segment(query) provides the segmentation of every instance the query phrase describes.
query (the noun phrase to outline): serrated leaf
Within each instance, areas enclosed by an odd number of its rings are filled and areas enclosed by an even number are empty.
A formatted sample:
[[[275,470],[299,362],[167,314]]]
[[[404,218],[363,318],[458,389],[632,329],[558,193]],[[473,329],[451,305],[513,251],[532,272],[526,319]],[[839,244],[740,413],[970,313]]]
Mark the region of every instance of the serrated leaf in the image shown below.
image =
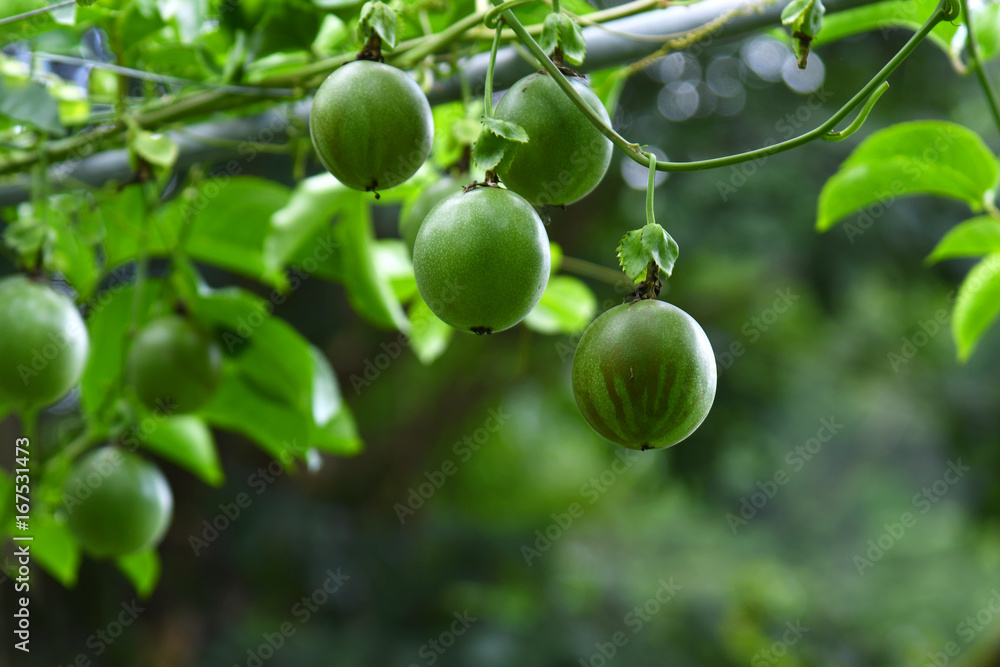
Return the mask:
[[[781,16],[783,25],[789,28],[794,41],[793,45],[799,68],[805,69],[811,43],[820,31],[825,10],[822,0],[792,0],[783,10]]]
[[[994,253],[987,256],[972,268],[960,287],[955,304],[952,323],[952,331],[957,346],[959,361],[967,361],[975,349],[981,337],[1000,313],[1000,253]]]
[[[122,556],[116,559],[116,565],[130,581],[141,599],[147,598],[155,589],[161,573],[161,565],[159,557],[155,549],[147,549]]]
[[[565,60],[574,65],[579,65],[583,62],[586,52],[586,43],[583,37],[580,26],[574,21],[570,17],[566,16],[560,27],[559,40]]]
[[[922,194],[936,195],[964,201],[975,211],[980,210],[986,193],[995,189],[998,171],[996,158],[977,134],[960,125],[942,121],[917,121],[898,124],[874,133],[862,142],[823,187],[818,201],[817,228],[823,232],[852,212],[869,207],[873,210],[866,211],[870,218],[878,217],[899,197]]]
[[[384,50],[390,50],[396,46],[396,31],[397,19],[396,14],[389,6],[377,0],[371,0],[362,7],[359,23],[359,30],[366,39],[373,31],[378,35],[382,42]]]
[[[494,170],[501,160],[502,160],[508,144],[507,140],[484,128],[483,129],[474,145],[472,154],[475,162],[479,167],[486,171]]]
[[[527,143],[529,139],[527,132],[518,124],[489,116],[483,116],[482,123],[484,127],[494,134],[505,139],[519,143]]]
[[[618,247],[618,255],[622,269],[635,284],[644,280],[648,264],[653,261],[662,270],[666,277],[670,277],[679,252],[677,243],[660,225],[653,223],[629,232],[621,240]]]
[[[562,13],[548,13],[543,24],[543,29],[538,39],[538,44],[546,54],[550,54],[554,51],[558,44],[560,28],[563,16]]]
[[[979,256],[996,252],[1000,252],[1000,221],[991,216],[981,216],[966,221],[955,226],[942,238],[929,256],[925,260],[929,265],[942,260],[960,257]]]
[[[587,328],[597,311],[597,299],[590,288],[580,280],[569,276],[555,276],[550,279],[545,291],[534,309],[524,319],[525,326],[544,334],[559,334],[574,335],[580,333]]]

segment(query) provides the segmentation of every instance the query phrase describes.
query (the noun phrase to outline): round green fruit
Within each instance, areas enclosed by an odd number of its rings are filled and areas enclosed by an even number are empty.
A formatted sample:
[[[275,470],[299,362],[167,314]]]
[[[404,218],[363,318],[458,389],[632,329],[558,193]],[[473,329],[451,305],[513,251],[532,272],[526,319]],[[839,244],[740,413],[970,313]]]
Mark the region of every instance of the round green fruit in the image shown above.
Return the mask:
[[[19,406],[47,406],[62,398],[80,381],[87,359],[89,346],[86,328],[73,302],[50,287],[21,276],[14,276],[0,280],[0,401]]]
[[[412,254],[417,234],[422,223],[428,214],[440,201],[459,190],[460,186],[456,180],[449,176],[444,176],[439,180],[425,188],[421,194],[411,203],[404,207],[400,214],[399,227],[400,234]]]
[[[221,373],[221,351],[215,341],[196,325],[180,315],[170,315],[152,321],[138,333],[127,356],[127,377],[140,399],[147,407],[159,409],[170,414],[190,412],[199,408],[208,400],[218,384]]]
[[[532,206],[520,196],[508,190],[494,187],[480,187],[467,192],[460,192],[440,202],[425,218],[418,232],[414,249],[413,262],[417,285],[423,299],[437,316],[454,328],[479,334],[495,333],[514,326],[530,312],[545,290],[550,272],[550,249],[544,226]]]
[[[70,529],[86,550],[95,557],[116,557],[154,546],[161,540],[170,523],[173,506],[173,496],[166,479],[158,467],[135,454],[112,446],[107,446],[89,453],[73,466],[62,490]]]
[[[693,433],[708,415],[715,397],[717,374],[713,350],[705,333],[693,317],[672,305],[658,300],[644,300],[637,303],[616,306],[598,317],[583,334],[575,353],[572,369],[572,386],[579,409],[592,428],[605,438],[627,448],[643,450],[669,447],[683,440]]]
[[[429,155],[433,138],[433,124],[430,106],[418,85],[401,70],[378,62],[359,60],[344,65],[333,72],[322,84],[315,95],[310,115],[310,130],[313,143],[321,162],[339,181],[354,189],[369,191],[388,189],[402,183],[415,173]]]
[[[535,205],[565,205],[578,201],[593,190],[603,178],[609,166],[613,148],[611,143],[590,121],[548,74],[536,73],[523,78],[508,90],[496,107],[495,117],[518,124],[525,130],[529,138],[528,142],[515,145],[498,165],[497,173],[505,185]],[[610,126],[610,119],[601,101],[580,79],[570,78],[571,83],[587,104]]]

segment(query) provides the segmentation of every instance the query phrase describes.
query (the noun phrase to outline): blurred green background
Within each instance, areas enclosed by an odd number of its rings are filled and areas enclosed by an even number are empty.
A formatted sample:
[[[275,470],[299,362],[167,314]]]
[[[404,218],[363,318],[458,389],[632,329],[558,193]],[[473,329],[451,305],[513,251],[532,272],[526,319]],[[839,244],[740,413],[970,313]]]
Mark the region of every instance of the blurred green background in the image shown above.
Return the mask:
[[[399,338],[368,326],[351,310],[340,286],[309,279],[276,312],[329,354],[367,446],[353,459],[325,459],[319,471],[275,475],[265,455],[234,436],[218,434],[227,482],[213,489],[166,463],[178,508],[162,548],[161,585],[131,621],[132,587],[114,567],[86,560],[74,591],[36,574],[33,602],[34,649],[28,659],[4,645],[8,665],[70,665],[82,655],[94,665],[463,665],[496,666],[657,665],[1000,665],[1000,495],[992,477],[1000,467],[1000,331],[988,332],[969,364],[959,365],[943,314],[971,262],[949,261],[928,270],[922,260],[948,228],[966,218],[964,205],[922,198],[898,200],[862,234],[851,237],[844,224],[821,236],[813,228],[819,189],[859,139],[838,144],[815,143],[752,167],[670,175],[657,190],[656,219],[679,241],[680,258],[663,297],[692,314],[708,332],[719,361],[719,390],[711,415],[691,438],[670,450],[642,454],[618,449],[593,433],[576,410],[569,383],[573,338],[536,335],[521,327],[486,339],[457,333],[446,355],[427,368],[405,349],[365,387],[351,382]],[[817,51],[807,80],[791,77],[803,94],[780,77],[790,55],[784,43],[766,37],[714,46],[693,59],[676,53],[628,82],[614,120],[625,136],[664,150],[672,160],[700,159],[747,150],[786,136],[781,119],[827,97],[801,124],[801,132],[827,119],[909,36],[895,31],[853,38]],[[999,146],[975,81],[957,77],[941,52],[925,44],[897,74],[860,136],[897,121],[934,118],[961,122]],[[570,256],[615,268],[617,239],[644,223],[644,192],[630,187],[617,154],[603,184],[584,203],[550,212],[549,236]],[[292,184],[290,162],[276,157],[248,172]],[[622,299],[620,287],[588,280],[604,309]],[[395,235],[397,210],[378,208],[379,235]],[[19,426],[10,418],[0,426],[0,439],[11,440]],[[251,501],[232,519],[240,493]],[[210,272],[214,286],[234,278]]]

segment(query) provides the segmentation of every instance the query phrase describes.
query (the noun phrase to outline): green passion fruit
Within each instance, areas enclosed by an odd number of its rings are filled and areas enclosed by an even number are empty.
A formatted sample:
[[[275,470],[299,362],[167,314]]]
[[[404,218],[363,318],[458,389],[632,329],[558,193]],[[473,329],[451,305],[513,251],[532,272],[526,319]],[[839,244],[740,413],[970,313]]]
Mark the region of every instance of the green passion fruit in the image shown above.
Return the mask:
[[[532,206],[520,196],[508,190],[494,187],[479,187],[467,192],[460,192],[440,202],[425,218],[418,232],[414,249],[413,262],[417,285],[423,299],[437,316],[454,328],[479,334],[495,333],[513,326],[525,317],[539,300],[547,284],[550,271],[550,248],[543,224]]]
[[[76,307],[71,300],[44,284],[33,281],[23,276],[14,276],[0,280],[0,381],[0,401],[19,406],[47,406],[62,398],[80,379],[88,356],[89,344],[87,331]]]
[[[611,143],[590,121],[548,74],[536,73],[523,78],[509,89],[496,107],[495,117],[520,125],[528,133],[529,142],[515,145],[498,165],[497,172],[503,183],[535,205],[565,205],[578,201],[594,189],[603,178],[609,166],[613,148]],[[610,126],[610,119],[601,101],[581,79],[571,78],[571,83],[590,107]]]
[[[194,411],[203,405],[215,390],[221,375],[221,351],[217,343],[194,323],[179,315],[170,315],[153,320],[138,333],[129,351],[127,361],[127,377],[140,399],[147,407],[160,409],[169,413],[182,413]]]
[[[579,409],[590,426],[602,436],[621,446],[640,450],[665,448],[682,441],[694,432],[709,413],[716,393],[717,373],[712,347],[700,325],[688,314],[673,305],[657,300],[644,300],[636,303],[616,306],[598,317],[583,334],[575,353],[572,369],[572,387]]]
[[[448,196],[456,193],[460,188],[458,181],[449,176],[445,176],[430,185],[400,212],[399,231],[401,236],[412,254],[417,234],[423,221],[431,210],[441,201]]]
[[[116,557],[154,546],[161,540],[171,520],[173,505],[173,496],[166,479],[157,466],[135,454],[112,446],[106,446],[88,453],[72,467],[63,487],[63,503],[68,516],[68,525],[78,540],[91,555],[98,557]]]
[[[310,116],[310,130],[313,143],[321,162],[339,181],[354,189],[372,191],[391,188],[407,180],[424,163],[431,149],[433,137],[433,124],[431,110],[426,98],[416,83],[399,69],[375,61],[359,60],[340,66],[321,85],[314,98]]]

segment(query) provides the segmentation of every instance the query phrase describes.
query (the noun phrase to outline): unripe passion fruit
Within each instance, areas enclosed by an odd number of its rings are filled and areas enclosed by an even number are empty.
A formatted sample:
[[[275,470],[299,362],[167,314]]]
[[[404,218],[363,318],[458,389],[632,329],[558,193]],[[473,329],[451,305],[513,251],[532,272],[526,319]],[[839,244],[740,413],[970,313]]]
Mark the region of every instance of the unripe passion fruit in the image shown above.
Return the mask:
[[[221,372],[221,352],[215,341],[193,323],[178,315],[170,315],[152,321],[137,335],[128,354],[127,365],[128,379],[145,405],[165,411],[182,413],[196,410],[207,401],[217,386]]]
[[[71,301],[48,286],[30,280],[21,275],[0,280],[0,401],[19,406],[46,406],[59,400],[80,380],[87,358],[89,346],[87,331],[75,305]]]
[[[450,176],[445,176],[429,186],[410,204],[404,207],[400,215],[399,228],[400,234],[412,254],[417,234],[423,221],[431,210],[443,199],[457,192],[460,188],[458,182]]]
[[[530,204],[518,195],[508,190],[494,187],[481,187],[468,192],[460,192],[440,202],[423,221],[414,246],[413,264],[418,288],[423,299],[437,316],[454,328],[479,334],[496,333],[517,324],[535,306],[547,286],[550,269],[550,251],[547,235],[540,219]]]
[[[426,159],[430,151],[433,138],[433,124],[430,106],[418,85],[399,69],[375,61],[359,60],[347,64],[334,71],[322,84],[315,95],[310,115],[310,128],[313,144],[322,163],[339,181],[352,188],[360,190],[384,190],[398,185],[413,175]]]
[[[707,416],[715,397],[717,374],[713,350],[702,328],[690,315],[670,304],[655,300],[644,300],[637,303],[616,306],[598,317],[583,334],[573,359],[572,384],[577,404],[586,421],[602,436],[624,447],[643,450],[670,447],[691,435]]]
[[[135,454],[112,446],[107,446],[89,453],[73,466],[63,488],[63,496],[69,527],[78,540],[91,555],[99,557],[116,557],[154,546],[161,540],[171,520],[173,505],[172,492],[164,476],[157,466]]]
[[[517,144],[510,148],[498,166],[497,172],[504,184],[536,206],[572,204],[591,192],[603,178],[609,166],[613,148],[611,143],[590,121],[548,74],[535,73],[522,79],[509,89],[496,107],[495,114],[497,118],[518,124],[528,133],[528,143]],[[610,127],[610,119],[600,99],[580,79],[569,79],[586,102]]]

